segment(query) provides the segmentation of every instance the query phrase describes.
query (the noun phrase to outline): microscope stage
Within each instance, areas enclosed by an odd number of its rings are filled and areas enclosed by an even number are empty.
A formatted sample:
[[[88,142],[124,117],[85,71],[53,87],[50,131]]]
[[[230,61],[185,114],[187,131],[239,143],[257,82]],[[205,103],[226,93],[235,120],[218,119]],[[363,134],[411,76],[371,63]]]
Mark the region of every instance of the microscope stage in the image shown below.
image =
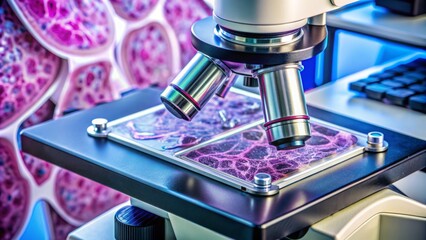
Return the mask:
[[[275,147],[269,145],[263,127],[263,117],[258,96],[234,88],[225,99],[215,97],[193,121],[189,122],[176,118],[167,112],[162,105],[157,106],[116,120],[108,124],[109,133],[107,138],[209,177],[252,194],[270,195],[276,193],[278,189],[286,186],[363,153],[366,142],[365,135],[318,120],[311,124],[312,136],[306,143],[305,147],[289,150],[277,151]],[[267,191],[257,189],[253,178],[260,173],[270,174],[273,187]]]
[[[316,108],[308,106],[310,116],[332,124],[339,127],[339,131],[347,132],[358,137],[355,133],[344,129],[351,129],[365,134],[371,131],[379,131],[385,134],[385,139],[389,144],[389,148],[386,152],[378,153],[365,152],[294,183],[283,188],[275,195],[268,197],[260,197],[242,192],[241,190],[200,174],[141,151],[123,145],[111,140],[94,138],[87,135],[86,130],[92,119],[100,117],[115,120],[160,105],[159,96],[161,90],[150,88],[127,95],[119,100],[98,106],[89,110],[73,113],[58,119],[23,130],[21,140],[23,151],[118,190],[134,198],[188,220],[231,238],[256,239],[278,239],[304,228],[330,215],[412,173],[426,167],[426,142],[403,134]]]

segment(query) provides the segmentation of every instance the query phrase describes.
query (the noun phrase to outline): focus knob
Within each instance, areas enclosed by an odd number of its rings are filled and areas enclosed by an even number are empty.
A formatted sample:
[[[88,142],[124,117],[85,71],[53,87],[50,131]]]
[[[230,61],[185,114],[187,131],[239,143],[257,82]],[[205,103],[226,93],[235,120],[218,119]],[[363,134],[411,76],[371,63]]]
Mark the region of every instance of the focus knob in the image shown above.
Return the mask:
[[[164,219],[158,216],[139,208],[132,206],[127,206],[118,210],[115,215],[115,240],[141,240],[160,239],[164,239]]]

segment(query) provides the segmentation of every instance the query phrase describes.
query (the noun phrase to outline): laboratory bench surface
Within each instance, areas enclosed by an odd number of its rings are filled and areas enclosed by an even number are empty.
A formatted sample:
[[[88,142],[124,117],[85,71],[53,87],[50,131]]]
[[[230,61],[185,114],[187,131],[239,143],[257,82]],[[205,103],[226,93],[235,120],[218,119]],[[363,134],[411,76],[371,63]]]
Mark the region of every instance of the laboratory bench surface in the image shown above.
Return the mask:
[[[238,239],[277,239],[304,228],[334,213],[408,175],[426,166],[426,141],[415,138],[313,107],[308,106],[309,113],[313,117],[363,133],[374,131],[382,131],[390,145],[386,153],[366,153],[352,158],[342,163],[280,190],[278,194],[267,197],[255,196],[182,168],[149,155],[105,139],[99,139],[88,136],[86,130],[94,118],[103,117],[111,121],[159,104],[160,89],[150,88],[132,93],[119,100],[101,105],[91,109],[70,114],[59,119],[26,129],[21,133],[22,149],[26,152],[69,170],[113,188],[134,198],[210,229],[226,236]]]

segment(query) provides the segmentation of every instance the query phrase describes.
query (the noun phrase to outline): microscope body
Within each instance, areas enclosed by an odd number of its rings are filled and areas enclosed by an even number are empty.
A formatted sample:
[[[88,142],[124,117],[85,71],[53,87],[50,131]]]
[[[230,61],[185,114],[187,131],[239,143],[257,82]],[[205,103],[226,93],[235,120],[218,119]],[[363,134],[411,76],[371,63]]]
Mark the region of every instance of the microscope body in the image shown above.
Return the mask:
[[[195,23],[192,28],[192,42],[198,52],[188,64],[176,77],[161,95],[162,102],[171,113],[177,117],[190,121],[215,94],[224,97],[239,75],[244,77],[244,85],[252,87],[259,87],[263,108],[265,122],[264,127],[269,143],[279,150],[302,147],[311,134],[308,114],[304,96],[300,73],[303,69],[301,61],[313,57],[325,49],[327,42],[326,20],[325,13],[357,0],[215,0],[213,7],[213,17],[203,19]]]

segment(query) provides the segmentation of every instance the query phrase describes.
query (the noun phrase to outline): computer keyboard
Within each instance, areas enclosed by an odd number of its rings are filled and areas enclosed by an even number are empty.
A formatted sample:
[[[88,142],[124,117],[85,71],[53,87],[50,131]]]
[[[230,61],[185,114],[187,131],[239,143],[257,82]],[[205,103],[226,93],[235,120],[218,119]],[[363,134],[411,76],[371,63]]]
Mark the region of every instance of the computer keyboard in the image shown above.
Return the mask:
[[[384,103],[407,107],[413,110],[426,113],[426,58],[418,58],[410,62],[401,64],[385,69],[378,73],[372,74],[367,78],[352,82],[349,85],[349,89],[358,92],[364,93],[366,97],[372,99],[385,102]]]

